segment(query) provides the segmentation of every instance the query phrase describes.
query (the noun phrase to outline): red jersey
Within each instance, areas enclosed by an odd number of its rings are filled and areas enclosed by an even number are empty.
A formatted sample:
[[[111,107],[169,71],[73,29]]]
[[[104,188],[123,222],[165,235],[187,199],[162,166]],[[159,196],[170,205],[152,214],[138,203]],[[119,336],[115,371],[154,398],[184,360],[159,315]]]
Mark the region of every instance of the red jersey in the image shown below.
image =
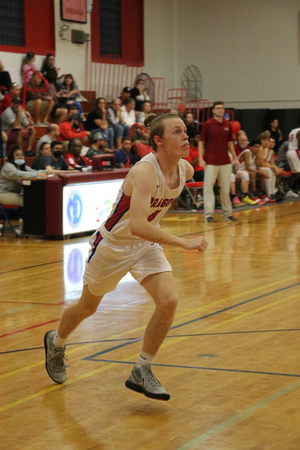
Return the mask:
[[[183,158],[185,159],[190,163],[197,158],[199,158],[199,155],[198,148],[195,148],[191,146],[189,148],[189,155],[187,158]],[[205,169],[198,164],[200,163],[198,163],[194,166],[194,170],[197,171],[201,171]]]
[[[223,118],[223,120],[220,124],[215,118],[211,118],[202,125],[200,136],[200,141],[204,142],[204,146],[205,150],[204,154],[204,158],[207,164],[212,165],[222,165],[231,164],[231,163],[228,151],[228,143],[233,141],[231,125],[229,121]]]

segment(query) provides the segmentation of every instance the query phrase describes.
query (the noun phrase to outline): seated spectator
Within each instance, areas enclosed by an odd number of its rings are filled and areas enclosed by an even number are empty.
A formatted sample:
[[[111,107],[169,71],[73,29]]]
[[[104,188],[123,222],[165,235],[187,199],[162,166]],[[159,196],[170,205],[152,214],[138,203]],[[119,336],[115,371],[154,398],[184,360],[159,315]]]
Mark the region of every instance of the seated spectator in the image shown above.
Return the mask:
[[[109,127],[107,116],[107,107],[106,100],[102,97],[96,98],[96,100],[92,109],[88,114],[87,118],[84,124],[85,129],[93,134],[97,132],[101,132],[105,139],[107,144],[110,149],[114,149],[114,133],[113,129]]]
[[[268,130],[270,131],[270,137],[274,139],[275,141],[274,153],[277,155],[279,148],[282,142],[283,137],[282,134],[281,130],[279,128],[279,123],[277,119],[272,119],[270,122]]]
[[[36,147],[36,153],[37,157],[40,153],[40,151],[41,145],[45,142],[46,142],[50,144],[52,141],[53,140],[58,139],[60,133],[58,124],[52,123],[48,125],[46,134],[43,135],[39,140]]]
[[[44,157],[43,165],[50,174],[59,174],[69,170],[75,170],[71,167],[70,167],[63,157],[63,145],[61,141],[55,140],[53,141],[52,141],[50,145],[51,149],[51,154]]]
[[[35,64],[35,53],[30,51],[31,52],[27,52],[26,56],[23,59],[20,72],[21,72],[21,76],[24,85],[25,79],[25,73],[26,75],[26,83],[28,83],[31,79],[33,74],[33,70],[38,71],[38,69],[36,65]]]
[[[55,67],[55,58],[54,54],[50,53],[48,53],[45,58],[42,64],[41,71],[42,74],[49,84],[53,86],[56,91],[57,85],[57,80],[60,80],[64,75],[59,76],[58,78],[58,73],[60,70],[60,68]]]
[[[12,99],[15,97],[20,97],[21,88],[20,88],[19,84],[14,82],[9,86],[8,93],[5,95],[0,104],[0,115],[9,107],[11,106]]]
[[[96,132],[98,133],[93,134],[92,139],[93,142],[86,154],[86,157],[91,160],[93,156],[105,153],[106,151],[106,142],[103,136],[100,132]]]
[[[113,129],[116,148],[119,149],[122,143],[122,137],[129,136],[130,128],[128,125],[125,125],[123,117],[121,115],[121,102],[119,99],[115,99],[112,104],[112,105],[108,110],[107,118],[109,126]]]
[[[47,171],[45,170],[38,171],[33,169],[26,165],[23,152],[19,147],[14,147],[11,151],[7,158],[7,162],[2,167],[0,175],[0,202],[5,205],[16,205],[23,206],[22,184],[19,181],[23,179],[31,179],[36,178],[43,179],[47,179]]]
[[[197,130],[196,122],[195,122],[193,113],[192,112],[188,112],[185,114],[184,121],[187,129],[187,133],[189,137],[189,138],[196,133],[200,134]]]
[[[236,138],[236,144],[234,145],[235,151],[237,156],[247,148],[250,149],[249,144],[248,138],[245,132],[246,131],[241,130],[237,133]]]
[[[127,98],[131,97],[131,88],[129,87],[124,87],[120,96],[119,97],[120,103],[121,101],[121,106],[123,106],[126,99]]]
[[[1,92],[5,93],[8,89],[9,87],[12,83],[10,75],[8,71],[5,71],[4,66],[1,60],[0,61],[0,92]]]
[[[194,131],[191,135],[189,140],[190,144],[189,151],[189,156],[185,159],[193,166],[194,170],[193,180],[199,182],[204,181],[204,168],[199,165],[199,154],[198,150],[199,138],[200,137],[198,132]]]
[[[130,138],[126,137],[125,136],[122,140],[122,148],[116,152],[115,157],[116,155],[116,163],[118,168],[125,168],[132,167],[133,163],[133,160],[131,152],[131,147],[132,143]]]
[[[50,142],[48,142],[44,141],[41,145],[40,150],[40,154],[34,160],[31,167],[36,170],[40,170],[44,168],[44,157],[48,155],[51,155],[51,149]]]
[[[91,161],[86,157],[85,156],[81,156],[82,147],[82,143],[80,139],[74,138],[72,139],[71,139],[68,145],[68,152],[64,157],[64,158],[68,164],[68,165],[74,169],[80,170],[86,169],[92,165]]]
[[[77,109],[80,114],[83,115],[83,108],[81,104],[77,99],[80,92],[78,86],[75,81],[72,74],[66,74],[63,79],[57,82],[58,94],[57,92],[58,104],[62,107],[67,107],[74,104],[77,106]]]
[[[3,131],[1,131],[0,137],[1,143],[0,141],[0,145],[3,145],[0,148],[0,158],[1,158],[5,157],[6,153],[6,143],[8,139],[8,138],[7,134]]]
[[[136,122],[144,126],[144,121],[147,116],[152,112],[152,106],[150,101],[144,101],[141,110],[137,115],[136,120]]]
[[[35,130],[26,117],[25,112],[22,107],[22,101],[20,97],[16,97],[12,99],[11,106],[6,109],[1,116],[2,120],[2,128],[6,133],[8,137],[8,142],[12,142],[20,148],[23,148],[23,140],[27,140],[27,150],[25,154],[27,156],[31,156],[35,154],[32,151],[32,146],[35,139]]]
[[[39,74],[33,73],[30,81],[28,82],[27,87],[29,89],[34,89],[32,90],[26,90],[26,110],[30,112],[33,116],[35,121],[35,126],[48,126],[49,124],[48,120],[54,105],[54,101],[47,91],[48,90],[44,91],[41,84],[42,80]]]
[[[133,161],[134,164],[140,159],[142,158],[151,152],[153,152],[153,150],[149,143],[149,133],[146,128],[142,126],[137,124],[132,129],[132,131],[131,140],[134,145],[132,147],[132,152],[134,152],[134,156]]]
[[[67,141],[73,138],[76,138],[81,139],[85,137],[90,135],[90,131],[79,131],[77,130],[82,119],[79,113],[74,113],[76,114],[71,114],[69,118],[65,121],[59,125],[59,130],[60,132],[58,140],[63,141]]]
[[[142,78],[138,78],[135,83],[134,87],[131,91],[131,96],[135,101],[135,107],[136,111],[141,111],[141,109],[143,102],[147,100],[148,102],[150,99],[150,97],[146,89],[144,80]]]
[[[122,119],[124,122],[124,124],[130,127],[136,123],[135,101],[133,98],[129,97],[124,101],[124,105],[121,108],[121,115]]]

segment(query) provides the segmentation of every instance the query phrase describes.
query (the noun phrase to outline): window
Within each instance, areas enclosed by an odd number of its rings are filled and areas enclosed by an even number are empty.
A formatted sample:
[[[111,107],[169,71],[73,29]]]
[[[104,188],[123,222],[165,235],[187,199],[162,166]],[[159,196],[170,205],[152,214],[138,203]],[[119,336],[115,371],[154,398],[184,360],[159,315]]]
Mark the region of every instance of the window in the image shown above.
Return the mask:
[[[24,17],[24,4],[23,0],[10,0],[9,2],[5,0],[0,0],[0,45],[17,46],[21,47],[25,46],[25,40]]]
[[[100,26],[100,56],[111,55],[117,55],[121,57],[121,0],[100,0],[100,18],[99,22]]]
[[[119,62],[123,64],[135,66],[142,66],[144,62],[144,4],[143,0],[93,0],[93,10],[91,16],[91,30],[92,62],[105,62],[105,55],[113,55],[120,56]]]

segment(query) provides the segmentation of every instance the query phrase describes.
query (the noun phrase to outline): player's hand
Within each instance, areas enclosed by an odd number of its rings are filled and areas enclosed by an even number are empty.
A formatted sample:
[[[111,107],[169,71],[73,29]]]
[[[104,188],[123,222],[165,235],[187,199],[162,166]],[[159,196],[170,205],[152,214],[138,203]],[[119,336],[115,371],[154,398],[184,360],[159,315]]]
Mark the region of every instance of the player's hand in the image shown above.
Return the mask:
[[[187,250],[195,250],[204,251],[207,249],[208,243],[203,236],[199,236],[199,237],[188,239],[186,239],[184,247]]]

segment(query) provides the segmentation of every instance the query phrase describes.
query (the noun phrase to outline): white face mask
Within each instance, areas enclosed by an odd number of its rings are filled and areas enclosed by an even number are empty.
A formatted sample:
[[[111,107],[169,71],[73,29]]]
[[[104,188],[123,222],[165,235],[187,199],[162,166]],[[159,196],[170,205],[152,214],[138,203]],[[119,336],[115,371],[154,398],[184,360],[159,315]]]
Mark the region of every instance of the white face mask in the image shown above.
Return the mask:
[[[25,160],[23,159],[16,159],[15,158],[14,163],[20,166],[24,164],[25,162]]]

